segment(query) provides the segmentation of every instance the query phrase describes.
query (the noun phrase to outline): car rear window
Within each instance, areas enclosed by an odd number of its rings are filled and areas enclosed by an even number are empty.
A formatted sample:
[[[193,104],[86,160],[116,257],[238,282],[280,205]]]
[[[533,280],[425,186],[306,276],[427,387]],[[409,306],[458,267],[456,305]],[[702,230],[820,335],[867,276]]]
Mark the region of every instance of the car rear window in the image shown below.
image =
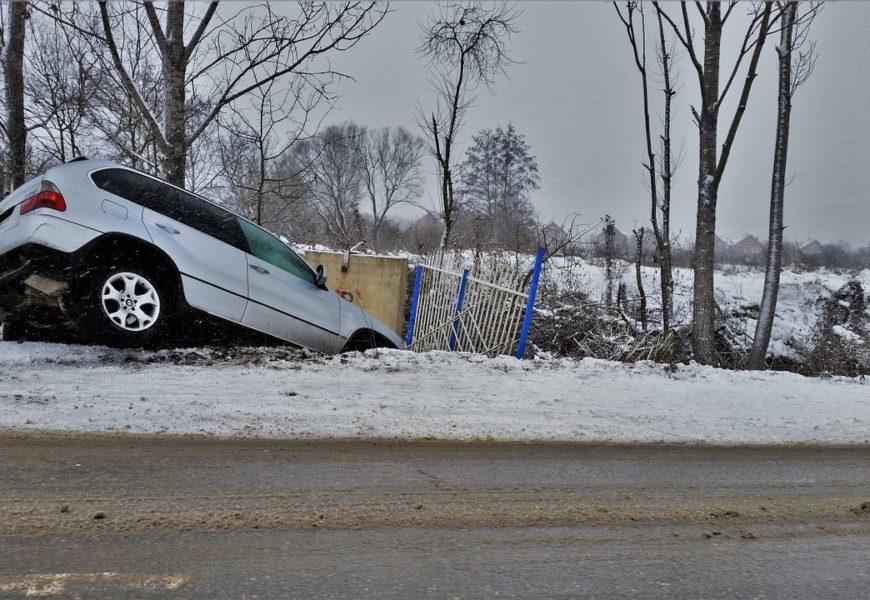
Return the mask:
[[[90,176],[98,187],[177,221],[246,252],[249,252],[248,244],[235,217],[232,213],[194,195],[152,178],[130,170],[117,168],[110,168],[95,172]]]
[[[129,170],[112,168],[94,172],[91,176],[94,183],[100,188],[106,191],[151,209],[160,211],[155,206],[155,194],[161,184],[159,181]]]

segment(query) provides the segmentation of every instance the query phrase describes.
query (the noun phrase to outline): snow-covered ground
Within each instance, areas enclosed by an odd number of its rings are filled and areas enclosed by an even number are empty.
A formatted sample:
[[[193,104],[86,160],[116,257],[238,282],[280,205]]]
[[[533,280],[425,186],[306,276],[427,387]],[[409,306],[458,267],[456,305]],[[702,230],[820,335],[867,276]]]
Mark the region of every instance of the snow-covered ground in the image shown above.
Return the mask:
[[[863,379],[807,378],[788,373],[724,371],[695,365],[679,366],[672,373],[666,366],[643,363],[631,365],[594,360],[520,360],[441,353],[416,354],[398,351],[330,358],[308,357],[283,350],[194,350],[152,353],[137,353],[78,346],[0,342],[0,431],[38,430],[191,434],[293,438],[407,438],[719,443],[825,443],[870,444],[870,387]]]

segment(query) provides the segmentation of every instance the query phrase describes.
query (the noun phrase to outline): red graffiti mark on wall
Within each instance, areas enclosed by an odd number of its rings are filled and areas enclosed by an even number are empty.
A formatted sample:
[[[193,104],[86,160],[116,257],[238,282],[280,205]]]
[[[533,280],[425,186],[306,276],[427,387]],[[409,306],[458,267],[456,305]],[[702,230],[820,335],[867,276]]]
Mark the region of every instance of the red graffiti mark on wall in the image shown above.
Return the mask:
[[[344,290],[340,288],[335,288],[335,293],[345,300],[349,302],[353,303],[357,300],[362,300],[363,294],[359,288],[355,288],[353,291],[349,290]]]

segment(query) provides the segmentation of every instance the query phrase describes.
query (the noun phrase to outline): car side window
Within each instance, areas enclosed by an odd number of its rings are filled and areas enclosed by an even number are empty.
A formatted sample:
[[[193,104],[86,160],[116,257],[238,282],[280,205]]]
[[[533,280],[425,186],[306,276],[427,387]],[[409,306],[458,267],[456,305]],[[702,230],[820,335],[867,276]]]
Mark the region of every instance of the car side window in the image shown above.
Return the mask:
[[[249,246],[235,215],[207,201],[182,190],[166,184],[162,184],[157,194],[160,199],[161,208],[159,212],[175,220],[246,252],[250,251]]]
[[[241,218],[237,219],[250,247],[250,253],[256,257],[270,264],[294,275],[310,283],[314,284],[314,274],[306,262],[291,249],[275,237],[253,224]]]
[[[160,185],[160,182],[135,172],[124,169],[111,168],[94,172],[91,177],[93,181],[99,188],[153,210],[161,210],[154,205],[157,200],[155,195]]]

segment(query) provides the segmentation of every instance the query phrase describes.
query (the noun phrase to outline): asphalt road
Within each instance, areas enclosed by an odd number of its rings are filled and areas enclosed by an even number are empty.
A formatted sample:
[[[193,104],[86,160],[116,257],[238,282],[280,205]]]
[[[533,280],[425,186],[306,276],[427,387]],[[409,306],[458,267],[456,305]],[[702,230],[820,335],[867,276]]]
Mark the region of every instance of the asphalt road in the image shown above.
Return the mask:
[[[537,444],[231,441],[177,438],[0,436],[0,598],[578,598],[867,598],[870,582],[870,448],[727,448]]]

